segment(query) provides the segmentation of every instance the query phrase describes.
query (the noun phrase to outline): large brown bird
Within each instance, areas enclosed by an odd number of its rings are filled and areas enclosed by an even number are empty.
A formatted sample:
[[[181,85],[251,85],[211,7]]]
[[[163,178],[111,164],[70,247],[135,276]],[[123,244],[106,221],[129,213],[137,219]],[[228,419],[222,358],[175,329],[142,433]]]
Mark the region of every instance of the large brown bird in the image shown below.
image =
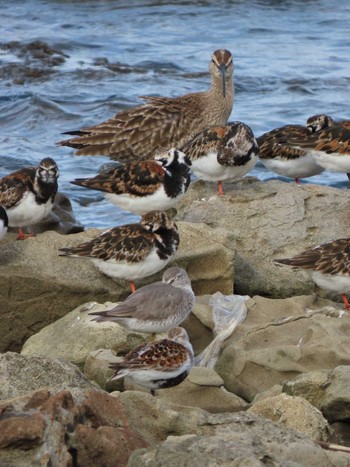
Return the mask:
[[[118,113],[110,119],[99,124],[76,131],[65,132],[75,137],[61,141],[57,144],[64,146],[69,146],[76,149],[75,155],[104,155],[121,162],[128,162],[152,158],[160,150],[167,150],[173,147],[180,147],[198,133],[214,125],[222,125],[226,123],[232,111],[234,94],[233,81],[233,63],[231,53],[225,49],[219,49],[214,52],[209,66],[211,77],[211,86],[207,91],[191,93],[176,97],[163,97],[141,96],[145,103]]]

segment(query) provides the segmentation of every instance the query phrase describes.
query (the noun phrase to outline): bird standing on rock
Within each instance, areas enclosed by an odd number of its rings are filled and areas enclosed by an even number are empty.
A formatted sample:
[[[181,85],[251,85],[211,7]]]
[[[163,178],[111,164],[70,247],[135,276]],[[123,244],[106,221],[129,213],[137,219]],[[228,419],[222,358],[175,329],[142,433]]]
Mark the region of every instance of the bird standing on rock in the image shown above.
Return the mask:
[[[180,147],[197,133],[213,125],[222,125],[226,123],[232,111],[234,95],[233,80],[233,63],[231,53],[225,49],[218,49],[213,53],[209,68],[211,76],[211,85],[208,91],[187,94],[177,97],[158,97],[148,96],[140,97],[147,102],[141,105],[120,112],[105,122],[76,131],[65,133],[77,136],[57,143],[63,146],[69,146],[76,149],[75,155],[105,155],[122,163],[151,158],[160,150],[167,150],[173,147]]]
[[[184,269],[176,267],[171,267],[163,273],[162,281],[159,281],[140,288],[130,295],[125,301],[106,311],[89,313],[96,316],[95,321],[99,322],[112,321],[136,332],[157,333],[165,332],[178,325],[184,321],[192,310],[195,302],[195,297],[191,285],[191,281]]]
[[[182,327],[174,327],[168,334],[167,338],[140,345],[127,354],[121,362],[114,363],[110,364],[110,368],[116,371],[115,375],[110,378],[110,382],[127,376],[136,384],[150,391],[153,396],[155,395],[155,390],[175,386],[179,384],[186,378],[189,373],[193,363],[193,349],[188,337],[187,332]]]
[[[228,179],[236,179],[242,177],[255,167],[259,148],[253,133],[249,126],[241,122],[236,121],[223,125],[211,127],[198,134],[191,140],[186,143],[181,149],[187,156],[191,160],[193,173],[201,179],[209,181],[218,181],[218,195],[223,195],[222,181]]]
[[[61,256],[65,256],[89,258],[102,273],[112,278],[129,280],[132,293],[136,290],[134,280],[144,278],[163,269],[177,251],[180,241],[177,227],[175,223],[169,219],[166,212],[155,210],[144,214],[139,223],[127,224],[109,229],[91,240],[69,248],[62,248],[58,251]]]
[[[312,279],[319,287],[341,294],[344,304],[344,308],[350,311],[350,306],[346,294],[350,293],[350,237],[343,239],[339,239],[329,243],[325,243],[303,252],[291,258],[281,259],[275,259],[274,262],[279,265],[287,265],[293,268],[298,268],[306,270],[310,275]]]
[[[123,209],[141,215],[151,210],[167,210],[174,206],[182,197],[190,185],[191,176],[190,161],[185,154],[178,150],[172,149],[166,153],[162,153],[156,156],[154,160],[148,160],[129,163],[98,175],[92,178],[76,179],[70,183],[96,190],[102,191],[106,199]]]
[[[46,217],[52,209],[54,201],[58,188],[58,181],[59,171],[56,162],[48,157],[41,160],[37,167],[25,167],[14,172],[0,179],[0,205],[5,208],[8,218],[8,225],[11,227],[19,227],[19,233],[18,239],[24,240],[33,234],[23,234],[22,227],[34,225]]]
[[[317,164],[325,169],[336,172],[345,173],[350,173],[350,121],[346,120],[345,121],[335,122],[329,127],[315,133],[309,135],[305,138],[300,138],[296,136],[290,139],[288,143],[291,148],[301,149],[309,154],[313,157]]]
[[[330,116],[324,114],[320,114],[309,117],[305,126],[301,125],[285,125],[263,134],[257,138],[259,149],[259,158],[264,165],[270,170],[282,176],[293,178],[298,185],[300,184],[299,178],[305,178],[317,175],[323,172],[325,168],[318,164],[316,160],[306,151],[301,148],[291,147],[288,144],[295,138],[302,140],[307,140],[310,135],[333,125],[334,121]]]

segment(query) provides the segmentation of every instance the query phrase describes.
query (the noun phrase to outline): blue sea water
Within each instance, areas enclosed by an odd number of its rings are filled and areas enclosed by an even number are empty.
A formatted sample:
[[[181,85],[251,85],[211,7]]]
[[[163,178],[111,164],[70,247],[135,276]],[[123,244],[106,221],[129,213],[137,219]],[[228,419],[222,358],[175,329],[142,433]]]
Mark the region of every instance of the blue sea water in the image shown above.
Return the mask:
[[[0,1],[0,84],[0,177],[26,164],[36,164],[42,157],[53,156],[60,168],[59,189],[71,198],[76,218],[87,227],[108,227],[135,220],[139,217],[121,210],[105,201],[100,193],[74,186],[68,182],[74,178],[95,175],[101,165],[110,162],[107,157],[75,157],[72,150],[54,145],[65,131],[97,123],[110,117],[118,111],[140,103],[138,96],[151,94],[173,96],[206,89],[209,85],[208,65],[211,53],[218,48],[228,48],[234,56],[235,100],[231,120],[240,120],[251,126],[256,136],[275,127],[290,123],[303,124],[311,114],[327,113],[338,119],[349,118],[350,50],[349,22],[350,18],[350,2],[343,0],[278,0],[157,1],[153,0],[91,1],[17,0],[13,2]],[[308,182],[326,184],[346,190],[348,183],[345,174],[325,172],[319,176],[310,178]],[[40,55],[29,52],[32,41],[42,41],[56,51],[57,63],[42,62]],[[265,180],[278,177],[259,164],[251,174]]]

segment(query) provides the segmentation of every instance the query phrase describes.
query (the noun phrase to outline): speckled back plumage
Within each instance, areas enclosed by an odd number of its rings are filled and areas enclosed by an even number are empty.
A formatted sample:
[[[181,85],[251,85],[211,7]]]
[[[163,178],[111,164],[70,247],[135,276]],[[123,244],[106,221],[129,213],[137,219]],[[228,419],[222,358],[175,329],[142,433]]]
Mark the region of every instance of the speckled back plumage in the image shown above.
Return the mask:
[[[214,51],[209,67],[212,81],[210,89],[205,92],[192,93],[177,97],[161,97],[143,96],[144,104],[120,112],[105,122],[78,131],[66,133],[79,136],[67,140],[61,141],[57,144],[76,148],[75,155],[107,155],[112,159],[124,162],[152,158],[157,151],[181,146],[200,131],[211,126],[226,123],[232,111],[234,94],[233,87],[233,66],[231,53],[224,49]]]
[[[318,271],[323,274],[332,275],[342,274],[340,275],[350,276],[350,238],[343,239],[339,239],[332,242],[323,244],[311,249],[305,251],[291,258],[273,260],[278,264],[283,264],[302,269]]]
[[[176,197],[181,191],[186,191],[190,183],[190,178],[191,172],[189,159],[186,164],[179,160],[180,153],[186,161],[186,156],[176,149],[172,149],[168,154],[159,154],[155,160],[147,160],[128,163],[124,165],[102,173],[92,178],[81,179],[77,179],[71,182],[73,184],[108,193],[118,194],[125,194],[136,197],[143,197],[154,193],[163,186],[169,197]]]
[[[328,128],[334,124],[334,120],[330,116],[323,114],[318,114],[308,118],[306,126],[298,125],[286,125],[267,132],[257,138],[257,140],[259,147],[259,156],[260,160],[277,158],[278,157],[287,160],[294,160],[304,156],[305,152],[303,149],[291,147],[287,145],[290,141],[295,140],[306,141],[313,133],[317,133],[323,129]]]
[[[109,380],[115,380],[127,376],[134,380],[135,383],[151,390],[154,395],[154,390],[163,388],[176,386],[186,378],[193,364],[193,350],[186,331],[183,328],[175,327],[168,334],[168,338],[155,341],[140,345],[126,355],[121,362],[111,363],[110,368],[116,371],[115,375]]]
[[[167,258],[173,255],[177,249],[179,244],[179,234],[175,223],[168,218],[165,212],[157,211],[151,211],[143,216],[139,223],[129,224],[109,229],[90,241],[82,243],[72,248],[64,248],[60,249],[60,255],[67,256],[82,256],[99,259],[106,261],[112,259],[129,263],[136,263],[141,261],[150,254],[151,250],[156,248],[160,258]]]
[[[220,165],[229,166],[240,166],[245,164],[254,156],[258,153],[258,147],[253,132],[249,126],[241,122],[231,122],[225,125],[211,127],[198,134],[190,141],[185,144],[181,149],[189,158],[192,161],[196,160],[210,152],[217,152],[217,160]]]
[[[310,135],[306,138],[302,139],[294,135],[289,141],[290,146],[296,146],[302,149],[307,150],[321,151],[328,154],[335,153],[343,154],[345,155],[350,154],[350,121],[335,122],[331,127]]]
[[[183,365],[187,358],[187,350],[183,345],[168,339],[163,339],[158,341],[145,344],[142,344],[127,354],[123,362],[111,364],[110,368],[118,371],[125,368],[132,369],[138,368],[161,369],[164,371],[170,371]]]

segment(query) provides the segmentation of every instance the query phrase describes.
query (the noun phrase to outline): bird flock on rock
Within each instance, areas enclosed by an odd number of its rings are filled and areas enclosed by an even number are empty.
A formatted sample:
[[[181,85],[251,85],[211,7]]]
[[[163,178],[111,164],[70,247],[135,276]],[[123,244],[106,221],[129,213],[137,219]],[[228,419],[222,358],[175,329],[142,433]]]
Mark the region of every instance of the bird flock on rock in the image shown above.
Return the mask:
[[[89,178],[80,178],[70,181],[74,185],[102,192],[107,200],[123,209],[142,216],[139,222],[110,228],[89,241],[61,248],[58,253],[61,257],[89,258],[100,272],[114,279],[123,279],[129,281],[132,293],[121,303],[106,311],[91,313],[93,322],[110,321],[132,330],[152,334],[150,341],[135,348],[119,362],[111,364],[114,380],[128,376],[138,385],[151,391],[176,385],[185,379],[193,363],[193,350],[186,331],[179,326],[193,309],[195,298],[187,271],[178,267],[170,267],[163,272],[162,280],[137,289],[134,281],[142,279],[160,271],[171,261],[179,247],[180,239],[177,225],[166,212],[180,201],[190,185],[192,175],[206,181],[217,182],[217,195],[224,195],[223,181],[241,178],[253,169],[258,160],[270,170],[284,177],[294,178],[298,185],[301,178],[308,178],[328,170],[350,174],[350,121],[336,121],[327,114],[314,115],[308,118],[305,125],[288,124],[265,133],[256,138],[248,125],[239,121],[229,121],[234,101],[233,58],[231,52],[225,49],[218,49],[212,54],[209,66],[211,84],[207,91],[195,92],[176,97],[156,97],[142,96],[143,103],[118,113],[102,123],[78,130],[65,132],[71,136],[56,144],[73,148],[77,156],[106,156],[122,165]],[[46,217],[52,209],[58,188],[59,171],[54,159],[47,157],[39,162],[37,167],[24,167],[0,179],[0,240],[4,238],[9,227],[19,228],[18,239],[25,239],[33,234],[23,232]],[[276,264],[305,269],[318,286],[342,294],[345,309],[350,310],[346,295],[350,290],[350,239],[339,239],[298,254],[291,258],[274,260]],[[155,333],[167,333],[167,337],[156,340]]]

